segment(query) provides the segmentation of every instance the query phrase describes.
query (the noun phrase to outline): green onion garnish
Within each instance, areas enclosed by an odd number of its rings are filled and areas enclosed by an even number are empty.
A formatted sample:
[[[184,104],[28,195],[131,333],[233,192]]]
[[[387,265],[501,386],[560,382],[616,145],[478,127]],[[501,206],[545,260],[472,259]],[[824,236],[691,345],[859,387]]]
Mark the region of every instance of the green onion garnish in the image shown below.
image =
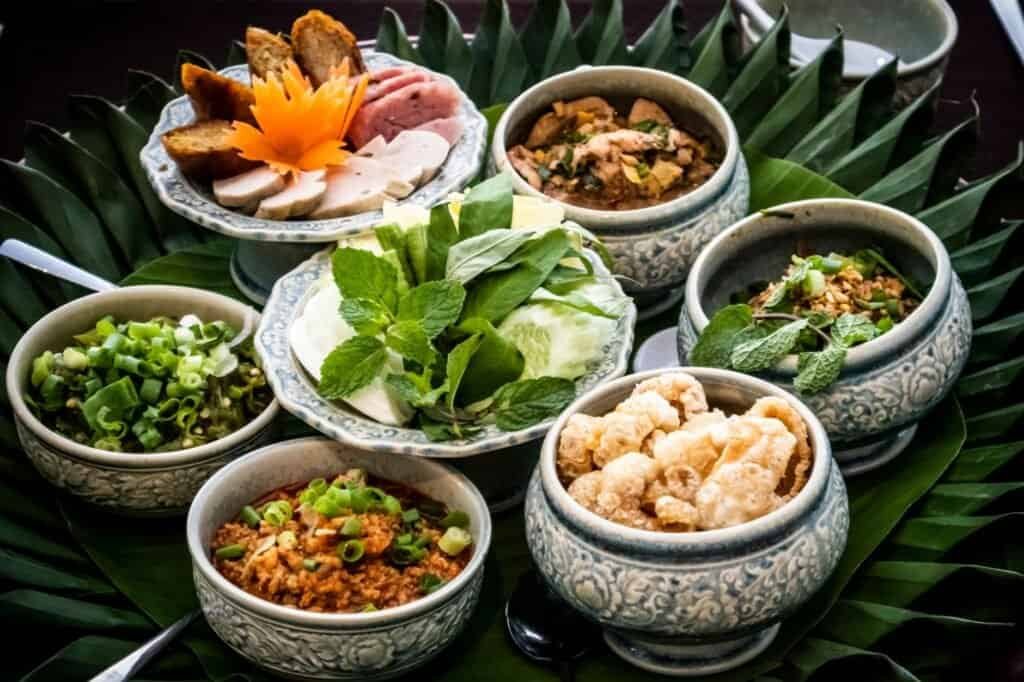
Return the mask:
[[[426,595],[435,591],[444,585],[445,581],[433,573],[426,573],[420,578],[419,588],[421,592]]]
[[[291,505],[287,501],[281,500],[277,500],[268,504],[263,513],[263,520],[276,527],[279,527],[292,518],[293,512]]]
[[[399,500],[395,497],[387,494],[382,501],[381,505],[388,514],[395,515],[400,515],[402,512],[402,508]]]
[[[376,606],[372,603],[368,603],[360,610],[363,612],[373,612],[378,610]]]
[[[458,527],[463,528],[468,527],[470,523],[470,519],[467,513],[459,510],[455,510],[449,512],[445,517],[441,519],[440,524],[443,528]]]
[[[453,557],[458,555],[472,543],[472,538],[468,531],[456,526],[451,526],[446,530],[444,534],[437,543],[439,548],[448,555]]]
[[[337,551],[339,557],[347,563],[352,563],[358,561],[364,555],[365,549],[363,542],[357,539],[350,539],[339,545]]]
[[[245,545],[239,544],[231,544],[218,548],[215,552],[215,556],[217,559],[230,560],[236,560],[244,556],[246,552],[246,548]]]
[[[318,569],[320,565],[318,561],[308,558],[303,560],[303,566],[306,570],[310,572],[314,572]]]
[[[259,513],[250,505],[246,505],[242,510],[239,517],[242,522],[252,528],[259,528],[261,518]]]
[[[345,520],[340,530],[340,534],[346,537],[358,537],[362,531],[362,523],[358,518],[352,517]]]
[[[420,517],[419,511],[416,509],[409,509],[402,512],[402,518],[403,522],[407,524],[411,524],[419,521]]]

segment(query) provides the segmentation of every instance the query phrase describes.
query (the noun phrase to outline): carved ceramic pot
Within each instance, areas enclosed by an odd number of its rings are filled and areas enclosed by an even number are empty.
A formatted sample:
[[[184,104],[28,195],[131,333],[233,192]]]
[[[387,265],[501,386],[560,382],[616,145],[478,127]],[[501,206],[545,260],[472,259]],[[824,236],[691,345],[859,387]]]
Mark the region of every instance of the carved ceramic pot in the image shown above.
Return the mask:
[[[625,291],[637,297],[641,307],[670,304],[679,298],[669,295],[679,289],[698,253],[716,235],[747,213],[750,189],[749,177],[734,124],[721,103],[698,85],[665,71],[625,66],[584,67],[546,79],[525,91],[510,104],[495,127],[490,163],[491,172],[506,171],[513,177],[516,193],[548,198],[514,171],[508,159],[507,150],[525,140],[534,122],[557,100],[569,100],[592,95],[602,96],[621,107],[640,96],[659,102],[681,126],[709,135],[724,155],[721,166],[709,180],[695,190],[673,200],[646,208],[619,211],[590,209],[559,201],[568,219],[589,228],[601,238],[613,256],[615,274],[622,275]]]
[[[376,680],[402,675],[436,657],[463,629],[477,606],[491,534],[491,521],[484,498],[464,476],[444,465],[429,460],[355,449],[321,437],[292,440],[272,445],[243,457],[215,474],[197,495],[187,520],[187,539],[198,597],[206,619],[218,636],[238,653],[275,674],[301,679],[338,680]],[[235,518],[243,506],[282,485],[335,475],[351,467],[362,468],[375,475],[413,487],[429,497],[468,513],[474,555],[458,576],[433,593],[401,606],[368,613],[319,613],[283,606],[251,595],[224,578],[210,562],[210,543],[219,525]]]
[[[776,636],[779,622],[809,599],[827,581],[845,547],[849,523],[849,510],[844,481],[833,459],[825,431],[809,409],[782,389],[762,380],[726,370],[693,368],[687,369],[702,382],[711,405],[732,413],[745,411],[757,398],[770,395],[783,398],[792,404],[808,425],[814,459],[808,482],[791,502],[759,519],[730,528],[690,533],[668,533],[634,529],[607,520],[578,505],[568,494],[556,473],[556,453],[560,432],[572,413],[604,414],[629,395],[636,383],[666,371],[658,370],[627,376],[588,392],[565,411],[548,434],[527,495],[525,512],[527,539],[534,560],[549,586],[573,607],[605,627],[605,639],[614,652],[634,665],[659,673],[682,676],[706,675],[734,668],[761,653]]]
[[[172,286],[131,286],[89,295],[61,306],[35,323],[21,338],[10,357],[6,375],[6,386],[21,443],[31,462],[49,482],[93,504],[121,514],[166,516],[184,513],[202,484],[218,469],[240,455],[269,441],[272,423],[280,408],[275,398],[261,414],[240,429],[220,439],[188,450],[143,454],[111,452],[83,445],[50,430],[30,410],[24,401],[33,359],[47,350],[60,351],[72,341],[72,336],[92,328],[99,319],[109,314],[120,320],[147,320],[160,315],[178,317],[193,313],[204,320],[223,320],[237,329],[254,329],[259,316],[251,307],[228,297],[197,289]]]
[[[751,216],[717,237],[697,260],[686,284],[686,302],[680,314],[678,345],[680,358],[686,358],[713,313],[730,302],[731,293],[745,290],[751,283],[778,279],[799,246],[807,253],[851,253],[866,247],[880,248],[892,263],[914,281],[930,285],[921,304],[907,318],[881,337],[850,349],[839,379],[824,391],[802,398],[825,426],[844,474],[855,474],[875,468],[897,456],[909,444],[918,423],[952,388],[968,359],[972,329],[968,299],[940,239],[920,221],[900,211],[870,202],[842,199],[819,199],[791,203]],[[792,355],[775,368],[760,375],[779,386],[791,391],[797,360]]]

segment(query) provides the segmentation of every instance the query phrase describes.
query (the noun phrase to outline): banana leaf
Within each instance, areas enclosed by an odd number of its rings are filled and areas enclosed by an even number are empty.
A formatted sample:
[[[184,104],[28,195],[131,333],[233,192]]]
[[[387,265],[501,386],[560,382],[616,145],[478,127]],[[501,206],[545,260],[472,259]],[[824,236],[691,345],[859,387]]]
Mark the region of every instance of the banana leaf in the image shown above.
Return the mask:
[[[927,419],[907,453],[872,475],[850,482],[852,523],[849,549],[828,587],[786,623],[773,646],[753,663],[710,680],[779,682],[805,679],[956,680],[963,647],[923,648],[913,642],[922,631],[952,632],[964,642],[997,640],[1006,627],[984,589],[990,584],[1016,595],[1024,559],[1010,544],[1018,528],[1023,444],[1013,392],[1023,366],[1015,342],[1024,326],[1017,297],[1008,293],[1022,265],[1009,247],[1017,224],[998,227],[993,198],[1018,177],[1016,164],[950,194],[953,179],[973,150],[974,125],[969,121],[929,138],[933,93],[893,116],[891,65],[836,102],[825,62],[792,73],[780,41],[783,22],[743,56],[736,24],[728,5],[690,40],[678,4],[668,3],[631,51],[624,49],[620,2],[599,2],[575,36],[572,40],[564,2],[539,1],[521,31],[512,28],[504,1],[489,2],[466,60],[458,23],[443,2],[431,3],[420,48],[413,47],[397,14],[385,10],[380,29],[380,48],[433,66],[467,82],[491,120],[527,82],[574,67],[586,53],[613,62],[646,64],[677,71],[728,99],[741,127],[752,184],[752,211],[804,197],[860,195],[916,212],[931,228],[947,232],[955,267],[970,289],[977,323],[970,366],[957,389],[970,408],[966,423],[951,399]],[[48,489],[21,459],[0,455],[0,541],[1,577],[16,593],[7,606],[44,627],[55,624],[42,607],[65,609],[62,639],[40,638],[50,649],[25,648],[17,670],[34,670],[31,679],[57,679],[77,661],[91,671],[126,642],[134,642],[195,605],[179,527],[137,524],[67,505],[58,512]],[[152,282],[197,285],[241,298],[227,273],[232,243],[176,217],[159,204],[140,168],[137,157],[161,98],[171,96],[166,81],[136,73],[129,114],[99,97],[77,96],[71,100],[74,147],[121,178],[114,195],[133,195],[145,218],[138,232],[161,253],[175,252],[136,268],[118,234],[127,224],[102,212],[69,163],[50,161],[51,178],[30,169],[3,171],[37,192],[6,192],[0,211],[1,236],[17,236],[88,267],[102,259],[107,277],[128,284]],[[420,676],[450,679],[556,679],[554,673],[516,656],[501,631],[501,603],[528,561],[518,512],[496,517],[495,540],[480,610],[450,655],[433,662]],[[235,674],[255,680],[259,677],[200,624],[187,634],[188,649],[166,653],[147,674],[180,679],[203,673],[215,680]],[[41,310],[82,292],[41,282],[37,274],[0,267],[0,283],[32,292],[25,302],[2,302],[0,346],[7,347]],[[604,651],[580,663],[582,682],[647,678]],[[40,201],[44,198],[83,217],[70,235]],[[99,637],[68,627],[105,619],[115,635]],[[9,407],[0,399],[0,440],[14,443]],[[642,335],[674,321],[672,311],[641,327]],[[148,569],[155,558],[168,568],[166,577]],[[201,56],[185,53],[181,58],[205,64]]]
[[[574,35],[580,55],[584,62],[596,65],[619,64],[629,64],[630,60],[623,25],[622,0],[596,0],[591,5],[591,9]]]

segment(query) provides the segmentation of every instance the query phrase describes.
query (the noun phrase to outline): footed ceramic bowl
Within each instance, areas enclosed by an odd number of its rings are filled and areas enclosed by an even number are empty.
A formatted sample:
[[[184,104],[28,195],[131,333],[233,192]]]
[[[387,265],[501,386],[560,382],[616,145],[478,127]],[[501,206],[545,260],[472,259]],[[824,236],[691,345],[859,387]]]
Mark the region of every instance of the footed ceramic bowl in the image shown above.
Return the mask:
[[[193,182],[183,175],[164,149],[160,136],[174,128],[194,121],[194,112],[188,97],[183,95],[167,104],[139,157],[151,184],[163,203],[179,215],[219,233],[242,240],[237,246],[232,259],[232,276],[239,288],[251,299],[263,304],[276,280],[315,252],[319,244],[367,232],[381,222],[382,210],[369,211],[351,216],[320,220],[273,220],[258,218],[220,205],[215,201],[208,185]],[[451,193],[464,189],[482,171],[487,143],[487,121],[453,79],[445,75],[432,72],[433,77],[447,82],[461,94],[461,105],[456,115],[463,127],[462,136],[452,147],[447,159],[434,178],[398,203],[429,207],[443,200]],[[364,57],[369,69],[376,70],[396,66],[423,68],[388,54],[364,48]],[[225,68],[220,74],[248,84],[250,79],[248,67],[243,64]]]
[[[710,404],[727,412],[743,412],[761,396],[778,396],[790,402],[807,423],[814,455],[809,481],[791,502],[763,517],[731,528],[689,533],[667,533],[634,529],[609,521],[587,510],[570,497],[556,472],[556,453],[561,430],[574,413],[603,415],[628,396],[636,384],[668,370],[658,370],[630,375],[590,391],[569,407],[549,431],[527,495],[525,509],[527,542],[536,565],[550,587],[577,610],[603,626],[607,643],[616,654],[641,668],[668,675],[687,676],[710,675],[746,663],[768,647],[778,632],[779,622],[806,602],[828,579],[845,548],[849,523],[849,509],[844,481],[834,461],[825,431],[811,411],[787,392],[760,379],[726,370],[687,368],[703,385]]]
[[[516,173],[508,159],[506,150],[523,141],[536,119],[558,100],[570,100],[589,95],[603,96],[613,103],[640,97],[650,98],[664,107],[675,120],[710,133],[724,154],[721,166],[708,181],[690,193],[665,203],[641,209],[621,211],[596,210],[558,202],[565,210],[566,219],[583,225],[602,238],[615,260],[614,272],[622,277],[625,291],[636,296],[641,307],[670,304],[681,296],[680,286],[701,249],[716,235],[747,213],[750,188],[749,177],[734,124],[721,103],[699,86],[668,72],[638,67],[584,67],[546,79],[525,91],[510,104],[495,127],[490,163],[491,170],[511,173],[517,193],[548,198]]]
[[[799,244],[810,253],[850,252],[867,247],[880,247],[895,266],[916,281],[931,284],[919,308],[882,337],[850,349],[838,381],[824,391],[802,398],[824,425],[843,471],[850,475],[876,468],[898,455],[909,443],[921,418],[950,391],[962,370],[969,355],[972,327],[967,295],[952,267],[945,246],[929,228],[906,213],[874,203],[847,199],[816,199],[782,205],[745,219],[715,239],[696,261],[686,285],[686,302],[680,314],[678,343],[679,357],[684,362],[713,313],[730,302],[730,295],[753,283],[778,279]],[[763,378],[791,391],[797,360],[792,355],[773,370],[762,373]]]
[[[315,382],[307,373],[292,352],[289,340],[289,330],[320,286],[334,286],[333,281],[324,279],[331,269],[330,249],[326,249],[300,265],[278,281],[264,310],[255,341],[265,365],[268,380],[285,409],[323,434],[350,446],[379,452],[449,459],[481,489],[495,511],[516,505],[521,500],[537,454],[537,445],[554,420],[548,420],[517,431],[503,431],[491,423],[471,438],[432,443],[419,428],[393,426],[379,423],[341,401],[327,400],[318,394]],[[582,393],[606,381],[623,375],[627,370],[633,342],[637,308],[625,296],[624,312],[617,322],[614,333],[605,340],[602,359],[583,376],[576,380],[577,392]],[[585,250],[597,277],[609,283],[621,293],[620,286],[593,251]]]
[[[97,320],[108,314],[120,319],[149,319],[157,315],[180,316],[192,313],[205,320],[223,320],[238,329],[256,326],[258,315],[251,307],[225,296],[191,288],[171,286],[131,286],[89,295],[61,306],[35,323],[23,336],[11,354],[6,373],[6,386],[21,443],[33,465],[49,482],[92,504],[122,514],[164,516],[183,514],[204,482],[227,462],[267,442],[272,434],[272,423],[280,408],[276,399],[255,419],[228,436],[195,448],[171,452],[142,454],[111,452],[83,445],[50,430],[30,411],[23,398],[29,379],[33,359],[46,350],[62,350],[75,335],[93,327]]]
[[[276,674],[291,678],[317,680],[376,680],[394,677],[419,667],[440,653],[463,629],[477,606],[491,534],[491,520],[483,497],[465,477],[442,464],[426,460],[354,449],[323,438],[305,438],[278,443],[253,452],[217,473],[199,492],[189,512],[186,531],[196,589],[205,618],[219,637],[240,655]],[[249,594],[223,577],[210,561],[210,542],[220,524],[235,518],[243,506],[282,485],[335,475],[349,467],[359,467],[384,478],[400,482],[469,514],[474,556],[456,578],[433,593],[404,605],[369,613],[344,614],[318,613],[280,605]]]

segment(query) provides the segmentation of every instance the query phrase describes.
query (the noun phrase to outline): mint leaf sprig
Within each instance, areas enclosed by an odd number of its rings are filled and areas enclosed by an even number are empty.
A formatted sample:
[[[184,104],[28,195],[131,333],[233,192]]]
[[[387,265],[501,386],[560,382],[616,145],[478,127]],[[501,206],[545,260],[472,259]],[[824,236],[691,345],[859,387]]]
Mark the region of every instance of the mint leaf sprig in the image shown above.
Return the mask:
[[[748,304],[733,304],[720,309],[708,323],[690,354],[690,360],[694,365],[716,367],[750,373],[763,371],[775,366],[800,346],[802,335],[810,333],[820,338],[824,345],[820,350],[799,353],[794,386],[799,393],[809,395],[825,390],[837,380],[840,374],[849,348],[874,339],[881,333],[871,320],[860,314],[844,313],[828,324],[814,324],[819,320],[782,313],[754,313]],[[784,325],[772,329],[768,324],[787,321]],[[826,326],[832,327],[829,334],[822,330]]]

